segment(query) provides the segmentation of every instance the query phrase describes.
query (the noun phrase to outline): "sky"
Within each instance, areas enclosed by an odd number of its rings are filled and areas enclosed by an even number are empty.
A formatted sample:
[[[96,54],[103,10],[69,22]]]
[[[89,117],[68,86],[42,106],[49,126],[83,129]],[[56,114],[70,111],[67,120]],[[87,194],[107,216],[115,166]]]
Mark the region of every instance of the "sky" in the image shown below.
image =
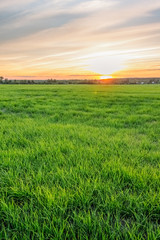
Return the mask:
[[[99,79],[115,77],[160,77],[160,0],[62,0],[0,0],[0,75],[12,79]]]

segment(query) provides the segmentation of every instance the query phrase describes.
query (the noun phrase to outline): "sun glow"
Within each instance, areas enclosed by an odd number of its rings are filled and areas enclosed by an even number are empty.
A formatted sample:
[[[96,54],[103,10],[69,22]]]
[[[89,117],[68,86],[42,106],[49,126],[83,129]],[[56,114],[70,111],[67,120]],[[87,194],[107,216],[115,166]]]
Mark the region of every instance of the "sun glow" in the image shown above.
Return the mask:
[[[102,80],[107,79],[112,79],[112,76],[100,76],[101,81]]]

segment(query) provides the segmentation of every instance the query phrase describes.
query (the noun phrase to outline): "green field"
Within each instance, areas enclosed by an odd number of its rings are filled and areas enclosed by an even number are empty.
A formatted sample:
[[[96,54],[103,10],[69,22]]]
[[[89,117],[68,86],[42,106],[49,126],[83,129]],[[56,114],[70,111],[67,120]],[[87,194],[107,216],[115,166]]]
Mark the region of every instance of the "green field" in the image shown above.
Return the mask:
[[[125,86],[55,85],[0,85],[0,239],[23,240],[35,239],[40,240],[59,240],[63,239],[74,240],[78,239],[83,240],[116,240],[120,239],[149,240],[160,239],[160,109],[160,85]]]

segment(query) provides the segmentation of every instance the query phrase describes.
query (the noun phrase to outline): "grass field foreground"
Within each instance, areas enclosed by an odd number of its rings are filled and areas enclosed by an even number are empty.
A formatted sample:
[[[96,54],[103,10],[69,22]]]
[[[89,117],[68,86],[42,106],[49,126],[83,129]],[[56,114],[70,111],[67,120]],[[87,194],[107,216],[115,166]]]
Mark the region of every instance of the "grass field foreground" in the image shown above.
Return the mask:
[[[51,239],[58,240],[63,239],[96,240],[114,239],[156,240],[160,239],[160,120],[160,85],[130,86],[91,86],[87,85],[77,86],[64,85],[60,86],[26,85],[0,85],[0,239],[24,240],[33,239]]]

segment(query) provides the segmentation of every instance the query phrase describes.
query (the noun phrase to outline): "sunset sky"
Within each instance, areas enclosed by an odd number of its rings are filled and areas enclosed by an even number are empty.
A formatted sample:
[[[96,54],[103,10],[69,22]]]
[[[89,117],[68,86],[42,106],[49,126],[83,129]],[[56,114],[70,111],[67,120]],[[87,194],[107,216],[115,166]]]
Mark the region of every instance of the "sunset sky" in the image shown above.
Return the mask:
[[[0,0],[0,75],[12,79],[46,79],[50,78],[61,79],[96,79],[112,77],[160,77],[160,0],[62,0]]]

